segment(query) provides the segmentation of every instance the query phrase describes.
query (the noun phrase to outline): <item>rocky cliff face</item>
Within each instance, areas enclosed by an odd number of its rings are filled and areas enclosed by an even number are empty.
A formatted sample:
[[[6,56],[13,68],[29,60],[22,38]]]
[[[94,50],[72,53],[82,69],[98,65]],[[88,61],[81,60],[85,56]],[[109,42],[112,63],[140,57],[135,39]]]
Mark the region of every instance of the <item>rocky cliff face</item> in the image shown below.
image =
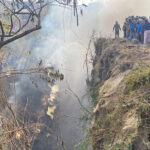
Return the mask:
[[[95,104],[94,117],[91,129],[93,145],[93,150],[150,150],[150,49],[148,46],[139,44],[135,41],[131,42],[124,40],[111,40],[100,38],[95,43],[95,51],[96,55],[93,64],[92,79],[91,84],[93,103]]]

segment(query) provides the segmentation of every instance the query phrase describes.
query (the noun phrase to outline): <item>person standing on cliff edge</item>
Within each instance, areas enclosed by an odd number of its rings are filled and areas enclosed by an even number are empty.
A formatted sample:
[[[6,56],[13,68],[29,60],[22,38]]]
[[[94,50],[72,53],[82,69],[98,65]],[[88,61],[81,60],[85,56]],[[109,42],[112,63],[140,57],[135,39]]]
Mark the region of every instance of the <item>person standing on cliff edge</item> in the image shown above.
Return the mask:
[[[119,31],[121,31],[120,25],[119,24],[117,20],[113,28],[113,31],[115,31],[115,38],[119,38]]]

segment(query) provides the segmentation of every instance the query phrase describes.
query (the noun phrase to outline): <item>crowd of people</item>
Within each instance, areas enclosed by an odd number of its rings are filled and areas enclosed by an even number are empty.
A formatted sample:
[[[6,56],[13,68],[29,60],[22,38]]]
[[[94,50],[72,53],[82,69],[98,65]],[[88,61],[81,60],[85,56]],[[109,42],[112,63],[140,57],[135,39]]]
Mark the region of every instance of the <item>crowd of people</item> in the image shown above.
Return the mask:
[[[130,40],[131,41],[132,39],[136,39],[140,42],[145,44],[150,43],[150,16],[149,18],[137,16],[136,17],[132,16],[131,16],[127,18],[126,17],[124,24],[122,28],[124,34],[124,38],[126,38]],[[115,32],[115,38],[118,38],[119,37],[119,33],[121,30],[119,23],[118,24],[117,20],[113,28],[113,29]]]

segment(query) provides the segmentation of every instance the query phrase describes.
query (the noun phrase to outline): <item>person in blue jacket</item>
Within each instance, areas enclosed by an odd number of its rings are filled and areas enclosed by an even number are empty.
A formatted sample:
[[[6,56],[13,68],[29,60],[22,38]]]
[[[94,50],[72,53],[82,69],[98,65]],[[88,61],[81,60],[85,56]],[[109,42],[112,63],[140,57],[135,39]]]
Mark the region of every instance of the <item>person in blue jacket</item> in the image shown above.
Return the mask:
[[[130,33],[129,40],[131,40],[135,38],[136,38],[136,30],[137,26],[135,22],[134,21],[130,19],[129,21]]]
[[[145,23],[144,20],[140,19],[139,20],[139,24],[137,28],[137,33],[139,42],[142,42],[142,36],[141,31],[142,27],[144,24]]]

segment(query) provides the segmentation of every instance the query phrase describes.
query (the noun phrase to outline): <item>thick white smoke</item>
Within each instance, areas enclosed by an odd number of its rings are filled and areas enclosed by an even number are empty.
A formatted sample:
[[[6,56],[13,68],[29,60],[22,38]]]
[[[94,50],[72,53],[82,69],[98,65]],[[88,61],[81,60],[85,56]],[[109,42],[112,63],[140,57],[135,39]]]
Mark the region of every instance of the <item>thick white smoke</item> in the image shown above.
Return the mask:
[[[122,25],[126,17],[134,15],[135,16],[144,16],[149,17],[150,15],[150,10],[149,5],[150,7],[150,1],[148,0],[98,0],[101,1],[104,3],[104,6],[99,15],[100,23],[100,27],[102,32],[108,35],[111,35],[112,33],[112,29],[114,24],[116,20],[120,22],[121,26]]]
[[[99,30],[100,26],[99,21],[98,14],[102,7],[102,4],[98,3],[90,3],[88,8],[83,8],[83,16],[79,13],[79,26],[77,27],[76,19],[73,15],[73,11],[69,10],[66,8],[62,8],[56,7],[51,9],[49,13],[44,20],[41,31],[40,31],[42,35],[41,40],[36,47],[32,49],[32,54],[42,59],[45,65],[49,65],[51,64],[58,68],[64,74],[65,78],[64,82],[59,83],[60,88],[59,94],[61,96],[56,99],[59,101],[59,109],[57,113],[60,120],[59,122],[62,133],[63,138],[66,142],[67,149],[73,149],[73,147],[79,139],[82,134],[77,119],[75,119],[80,117],[80,106],[76,98],[68,93],[66,93],[69,84],[70,88],[80,97],[84,96],[86,89],[86,73],[83,67],[85,58],[86,48],[88,47],[88,43],[93,30]],[[60,116],[74,116],[75,118],[65,117]]]
[[[131,15],[150,16],[149,10],[150,2],[149,0],[96,0],[92,3],[88,0],[88,7],[83,9],[83,16],[79,13],[79,28],[76,24],[76,19],[73,15],[73,11],[69,10],[66,8],[55,7],[50,10],[48,14],[43,21],[42,25],[42,29],[40,31],[41,35],[39,39],[39,37],[35,37],[31,35],[26,37],[27,42],[15,42],[15,49],[18,44],[18,50],[24,51],[25,50],[31,50],[31,56],[26,60],[28,61],[30,57],[32,58],[36,57],[40,60],[42,59],[44,65],[52,65],[56,67],[65,74],[65,81],[60,84],[60,92],[61,94],[59,100],[60,111],[60,115],[66,115],[80,117],[80,107],[76,99],[69,95],[65,95],[65,90],[68,82],[71,87],[71,89],[77,93],[79,97],[83,96],[85,94],[86,86],[85,82],[86,74],[83,68],[85,57],[86,49],[88,45],[89,39],[94,29],[97,33],[101,33],[108,36],[112,35],[112,29],[115,22],[117,20],[122,24],[125,18]],[[73,149],[73,146],[81,133],[78,127],[77,120],[72,118],[62,118],[61,123],[62,134],[66,142],[68,149]],[[22,44],[20,47],[20,43]]]

